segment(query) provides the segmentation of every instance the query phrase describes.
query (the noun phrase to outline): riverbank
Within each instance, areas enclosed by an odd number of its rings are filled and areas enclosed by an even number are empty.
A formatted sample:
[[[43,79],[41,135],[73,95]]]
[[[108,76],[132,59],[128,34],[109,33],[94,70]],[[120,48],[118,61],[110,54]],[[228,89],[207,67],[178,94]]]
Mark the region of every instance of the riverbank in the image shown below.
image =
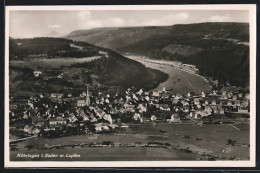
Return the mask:
[[[179,62],[160,60],[153,60],[139,56],[129,55],[123,55],[126,56],[126,57],[139,62],[143,64],[147,67],[154,69],[159,70],[169,75],[169,78],[164,82],[159,85],[155,88],[150,91],[155,91],[162,90],[163,86],[173,94],[186,94],[189,92],[193,92],[197,94],[201,94],[201,92],[210,92],[211,90],[209,83],[206,78],[195,73],[181,68],[179,66]]]

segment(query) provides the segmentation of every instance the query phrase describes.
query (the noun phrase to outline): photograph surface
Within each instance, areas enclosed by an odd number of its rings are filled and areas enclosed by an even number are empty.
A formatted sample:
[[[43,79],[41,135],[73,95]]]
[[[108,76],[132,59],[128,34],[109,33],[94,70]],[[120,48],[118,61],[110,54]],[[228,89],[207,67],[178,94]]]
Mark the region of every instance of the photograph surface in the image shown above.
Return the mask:
[[[255,46],[256,14],[254,5],[183,5],[139,6],[29,6],[25,7],[12,6],[6,7],[5,107],[5,166],[12,167],[114,167],[122,166],[126,167],[141,166],[157,167],[164,166],[171,167],[186,166],[254,166],[255,152]]]

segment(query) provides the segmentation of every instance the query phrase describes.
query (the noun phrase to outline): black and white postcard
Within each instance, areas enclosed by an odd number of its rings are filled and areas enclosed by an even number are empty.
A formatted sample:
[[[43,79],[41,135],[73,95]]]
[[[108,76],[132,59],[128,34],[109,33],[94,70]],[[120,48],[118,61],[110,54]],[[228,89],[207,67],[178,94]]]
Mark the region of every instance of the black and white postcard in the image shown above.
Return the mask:
[[[48,6],[6,6],[5,67],[5,167],[250,167],[255,166],[256,128],[256,5],[224,5],[140,5]]]

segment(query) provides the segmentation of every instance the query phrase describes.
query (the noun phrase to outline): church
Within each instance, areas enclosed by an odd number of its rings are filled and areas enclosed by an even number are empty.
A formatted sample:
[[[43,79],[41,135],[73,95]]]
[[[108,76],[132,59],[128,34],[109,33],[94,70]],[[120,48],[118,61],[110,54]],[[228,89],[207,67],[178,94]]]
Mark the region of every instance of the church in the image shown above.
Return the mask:
[[[90,104],[90,99],[89,94],[88,87],[87,85],[86,99],[84,100],[78,100],[77,103],[77,107],[82,107],[91,105]]]

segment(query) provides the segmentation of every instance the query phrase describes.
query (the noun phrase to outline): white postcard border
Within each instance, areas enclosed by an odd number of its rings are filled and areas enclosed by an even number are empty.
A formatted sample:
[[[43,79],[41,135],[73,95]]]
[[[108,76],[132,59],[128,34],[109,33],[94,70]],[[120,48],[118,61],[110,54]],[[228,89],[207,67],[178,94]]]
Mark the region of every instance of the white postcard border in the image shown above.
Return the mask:
[[[78,6],[80,5],[64,6],[6,6],[5,20],[5,118],[4,116],[5,123],[4,142],[5,146],[4,157],[4,163],[5,167],[254,167],[256,160],[256,113],[256,4],[238,4],[234,5],[228,4],[224,5],[88,5]],[[10,161],[9,140],[9,68],[9,12],[18,10],[68,10],[72,11],[89,10],[249,10],[250,26],[250,160],[248,161],[97,161],[65,161],[61,162],[55,161]]]

